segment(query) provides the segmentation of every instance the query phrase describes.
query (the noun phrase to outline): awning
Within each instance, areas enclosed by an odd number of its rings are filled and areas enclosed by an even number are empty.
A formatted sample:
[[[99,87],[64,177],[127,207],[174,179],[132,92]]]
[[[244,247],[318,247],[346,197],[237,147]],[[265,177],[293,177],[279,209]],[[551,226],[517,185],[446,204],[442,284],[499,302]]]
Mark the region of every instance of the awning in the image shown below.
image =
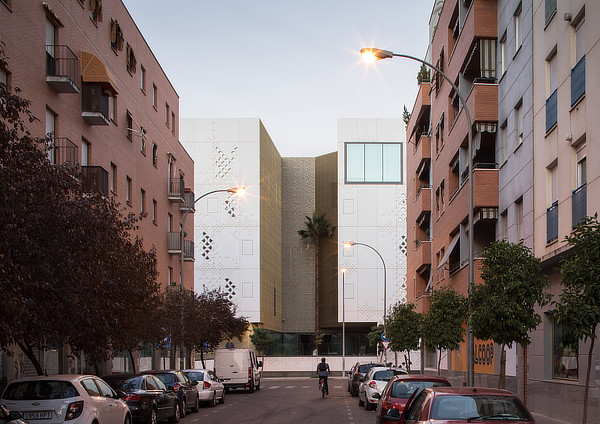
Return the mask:
[[[81,54],[81,63],[82,81],[90,83],[98,83],[115,92],[118,92],[118,86],[116,78],[100,58],[93,54],[88,52],[82,51]]]
[[[447,262],[450,255],[456,246],[460,238],[460,232],[457,232],[451,241],[444,255],[437,268],[437,269],[438,274],[444,267]]]

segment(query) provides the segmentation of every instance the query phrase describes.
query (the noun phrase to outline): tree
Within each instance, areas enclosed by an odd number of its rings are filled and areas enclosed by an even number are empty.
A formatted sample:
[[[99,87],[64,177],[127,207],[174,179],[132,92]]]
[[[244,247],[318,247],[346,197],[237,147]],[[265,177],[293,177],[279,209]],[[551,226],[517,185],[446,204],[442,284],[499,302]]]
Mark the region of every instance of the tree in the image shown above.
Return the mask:
[[[83,191],[78,167],[68,163],[55,165],[48,159],[53,147],[52,137],[34,138],[25,126],[38,120],[28,110],[30,103],[20,97],[18,87],[12,94],[4,84],[0,84],[0,199],[4,211],[0,216],[0,296],[3,300],[3,310],[0,316],[0,344],[4,350],[12,344],[18,345],[31,361],[39,375],[44,373],[35,351],[51,345],[68,344],[75,353],[83,351],[92,363],[112,357],[114,340],[123,339],[121,332],[132,334],[126,311],[137,308],[157,291],[154,253],[144,251],[141,241],[131,239],[139,218],[132,215],[122,216],[115,202],[97,193]],[[0,47],[0,67],[6,68],[6,59]]]
[[[272,344],[274,339],[270,332],[266,328],[254,327],[253,332],[254,333],[250,335],[250,339],[252,343],[258,351],[262,352],[262,363],[264,369],[264,360],[265,352]]]
[[[562,278],[563,290],[552,312],[552,316],[558,324],[569,329],[575,340],[590,340],[584,393],[583,424],[586,424],[589,389],[590,372],[592,368],[592,354],[596,339],[596,330],[600,321],[600,278],[600,225],[597,213],[592,217],[587,217],[583,223],[575,227],[571,234],[564,239],[573,247],[573,254],[562,260],[560,267]]]
[[[405,124],[405,129],[409,128],[408,127],[409,121],[410,123],[411,114],[408,110],[404,104],[403,115],[403,120]]]
[[[318,215],[316,211],[314,211],[312,217],[306,216],[305,229],[298,230],[298,233],[303,240],[314,243],[315,249],[315,324],[316,346],[317,350],[321,339],[319,325],[319,242],[320,238],[325,237],[331,238],[336,228],[325,218],[325,214]]]
[[[530,342],[529,332],[541,323],[541,317],[534,309],[536,305],[544,306],[549,298],[543,291],[548,285],[547,277],[541,273],[540,260],[534,256],[529,248],[502,240],[493,242],[482,252],[482,263],[481,276],[484,283],[474,287],[469,299],[470,313],[469,320],[473,335],[483,340],[490,339],[501,346],[501,363],[499,387],[505,388],[505,346],[512,347],[513,342],[527,346]]]
[[[418,349],[421,336],[421,328],[422,316],[415,311],[415,305],[408,303],[407,304],[397,303],[393,308],[392,312],[386,317],[386,336],[391,342],[391,348],[395,351],[404,351],[406,368],[410,373],[410,351]]]
[[[464,341],[464,336],[466,331],[463,325],[467,318],[467,301],[465,297],[449,287],[446,287],[433,291],[430,302],[430,309],[423,317],[422,334],[426,347],[432,350],[439,349],[438,366],[438,375],[440,374],[441,368],[441,358],[442,350],[454,350],[460,342]]]
[[[422,84],[424,82],[429,82],[430,80],[430,69],[424,64],[422,64],[418,73],[417,78],[418,84]]]

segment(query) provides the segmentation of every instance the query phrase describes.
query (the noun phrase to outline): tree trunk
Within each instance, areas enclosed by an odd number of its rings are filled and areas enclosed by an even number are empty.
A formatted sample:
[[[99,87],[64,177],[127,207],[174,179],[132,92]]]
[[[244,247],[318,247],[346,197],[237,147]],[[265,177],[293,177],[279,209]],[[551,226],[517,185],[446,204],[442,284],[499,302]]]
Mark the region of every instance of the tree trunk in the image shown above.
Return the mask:
[[[596,334],[596,325],[594,325],[592,329],[592,335],[590,338],[590,345],[588,355],[585,386],[584,394],[583,417],[582,423],[586,424],[587,416],[587,408],[588,402],[589,386],[590,374],[592,362],[592,355],[595,342]]]
[[[527,354],[528,348],[527,344],[524,344],[523,347],[523,401],[526,407],[527,405],[527,372],[528,374],[527,367],[528,362]]]
[[[201,359],[201,361],[203,369],[206,369],[205,361],[204,356],[204,349],[201,349],[200,353]]]
[[[441,375],[441,364],[442,350],[440,347],[439,351],[438,362],[437,370],[438,368],[438,375]]]
[[[315,327],[316,343],[317,355],[319,354],[318,351],[320,342],[319,321],[319,241],[317,236],[314,241],[315,245]]]
[[[28,358],[31,362],[35,368],[39,376],[45,375],[40,363],[38,359],[35,355],[35,353],[33,349],[29,343],[25,341],[17,343],[20,348],[23,352]]]
[[[100,367],[99,368],[97,361],[95,364],[94,362],[94,367],[95,373],[97,376],[101,376]]]
[[[499,389],[505,389],[505,383],[506,361],[506,352],[504,348],[504,345],[502,343],[501,348],[501,353],[500,372],[498,386]]]
[[[128,349],[128,351],[130,358],[132,366],[132,370],[134,374],[137,374],[136,366],[134,358],[133,351],[130,349]]]

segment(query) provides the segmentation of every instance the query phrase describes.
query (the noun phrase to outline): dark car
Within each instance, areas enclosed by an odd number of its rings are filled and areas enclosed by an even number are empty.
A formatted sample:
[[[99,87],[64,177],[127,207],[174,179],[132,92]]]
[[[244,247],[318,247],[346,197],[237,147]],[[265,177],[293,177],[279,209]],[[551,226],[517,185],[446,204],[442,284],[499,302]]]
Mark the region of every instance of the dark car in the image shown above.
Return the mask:
[[[351,369],[348,373],[347,386],[348,392],[353,396],[358,396],[358,392],[359,386],[361,382],[360,380],[367,372],[371,368],[376,366],[381,367],[386,366],[381,363],[365,363],[357,362]]]
[[[509,391],[496,389],[467,387],[433,387],[425,389],[408,401],[403,413],[396,409],[390,409],[387,414],[388,422],[407,423],[419,422],[424,424],[448,422],[455,424],[482,423],[496,423],[509,424],[513,423],[526,424],[535,424],[534,419],[519,398]]]
[[[2,405],[0,405],[0,424],[28,424],[22,418],[22,414],[17,411],[10,411]]]
[[[199,401],[198,392],[196,388],[197,382],[190,379],[185,372],[178,370],[154,370],[150,371],[144,371],[143,374],[151,374],[155,376],[163,382],[167,388],[172,390],[178,396],[181,417],[184,417],[188,408],[193,412],[197,412],[199,409]]]
[[[150,375],[123,374],[117,375],[104,376],[103,379],[116,391],[120,391],[125,393],[123,400],[125,400],[131,412],[133,420],[142,423],[155,424],[159,421],[168,420],[173,423],[179,422],[180,416],[180,410],[179,401],[175,393],[169,390],[157,377]]]
[[[444,377],[435,375],[415,374],[405,375],[396,376],[387,383],[380,396],[377,404],[376,419],[377,424],[392,422],[387,420],[388,411],[392,409],[396,409],[402,412],[407,402],[415,391],[420,391],[426,388],[435,387],[446,387],[450,386],[450,382]]]

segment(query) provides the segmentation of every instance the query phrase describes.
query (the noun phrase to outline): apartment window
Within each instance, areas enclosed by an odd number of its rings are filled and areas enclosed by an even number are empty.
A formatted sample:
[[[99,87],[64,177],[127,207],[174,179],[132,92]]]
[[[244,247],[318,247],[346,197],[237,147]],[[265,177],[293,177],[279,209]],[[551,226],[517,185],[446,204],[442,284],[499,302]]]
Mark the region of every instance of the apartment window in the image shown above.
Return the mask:
[[[146,212],[146,193],[144,189],[141,189],[140,192],[140,202],[141,200],[140,210],[141,214],[145,214]]]
[[[51,164],[57,165],[57,162],[55,145],[56,129],[55,127],[56,123],[56,114],[52,111],[50,109],[46,109],[46,121],[45,123],[46,137],[48,140],[48,144],[47,157]]]
[[[176,283],[177,282],[173,281],[173,268],[169,266],[168,269],[168,284],[171,285],[176,285]]]
[[[146,90],[146,71],[144,67],[142,66],[140,66],[140,87],[141,89],[145,94]]]
[[[127,185],[126,189],[126,201],[129,205],[131,203],[132,199],[132,179],[128,176],[127,175],[126,181]]]
[[[506,210],[505,211],[501,213],[500,218],[502,229],[501,239],[506,240],[508,240],[508,214]]]
[[[152,205],[152,222],[155,224],[157,224],[157,201],[154,199],[153,198]]]
[[[142,127],[139,129],[141,130],[140,135],[141,143],[140,147],[142,155],[146,155],[147,141],[147,135],[146,130]]]
[[[8,88],[8,72],[4,69],[0,67],[0,83],[4,84],[6,88],[7,90]]]
[[[345,143],[346,170],[346,183],[402,183],[402,143]]]
[[[172,133],[175,134],[175,114],[173,111],[171,114],[171,125]]]
[[[168,218],[167,227],[168,232],[172,232],[173,225],[173,218],[172,214],[168,213]]]
[[[435,194],[436,200],[436,216],[439,216],[441,211],[441,203],[440,198],[441,200],[440,191],[440,187],[437,187],[436,190]]]
[[[445,208],[445,182],[443,179],[440,184],[440,196],[441,206],[442,212]]]
[[[111,163],[111,183],[110,181],[111,186],[110,188],[112,193],[116,194],[117,190],[117,166],[113,163]]]
[[[123,46],[124,40],[123,33],[119,24],[116,20],[111,19],[111,46],[114,51],[123,51]]]
[[[584,155],[584,157],[577,161],[577,187],[581,187],[583,185],[587,183],[587,174],[586,167],[587,169],[586,162],[586,158]]]
[[[81,166],[88,166],[90,162],[90,143],[86,140],[82,138],[81,149]]]
[[[152,150],[152,158],[153,164],[156,168],[157,167],[157,163],[158,147],[156,143],[153,143]]]
[[[436,126],[435,134],[436,148],[436,154],[440,152],[443,147],[444,143],[444,114],[442,113],[440,120]]]
[[[508,131],[506,119],[500,126],[499,136],[497,138],[498,147],[497,145],[497,157],[499,164],[503,164],[506,159],[507,139],[507,133]]]
[[[167,102],[165,105],[165,123],[167,127],[169,126],[170,110],[169,104]]]
[[[521,12],[522,8],[520,3],[513,16],[514,37],[515,41],[515,54],[519,50],[522,44],[522,21]]]
[[[574,227],[581,223],[587,217],[587,176],[586,143],[584,142],[577,147],[576,158],[576,187],[572,192],[572,226]]]
[[[127,138],[131,141],[133,141],[133,119],[131,114],[128,110],[127,114],[126,123]]]
[[[506,68],[506,31],[503,36],[501,38],[499,44],[499,58],[498,69],[500,72],[500,77],[505,74]]]
[[[517,233],[517,240],[519,241],[523,240],[523,201],[522,197],[515,202],[516,227]]]
[[[549,22],[555,14],[557,9],[557,0],[545,0],[545,24],[548,24]]]
[[[157,108],[157,87],[154,83],[152,89],[152,104],[155,109]]]
[[[579,359],[578,356],[578,339],[573,336],[572,330],[568,327],[560,325],[553,319],[553,341],[552,345],[553,359],[553,378],[562,379],[569,379],[578,380],[579,375],[578,370]]]
[[[90,0],[89,3],[89,9],[90,19],[97,25],[98,22],[102,22],[102,0]]]
[[[126,67],[129,73],[132,74],[136,73],[137,67],[137,63],[135,55],[132,46],[127,43],[126,52]]]
[[[117,99],[116,95],[113,94],[108,97],[109,107],[109,117],[112,121],[116,123],[117,109]]]
[[[585,36],[585,20],[583,16],[575,26],[574,36],[575,38],[575,64],[571,71],[571,105],[574,106],[575,104],[585,93],[586,72],[585,67],[585,51],[586,47]]]
[[[558,169],[558,165],[555,164],[548,168],[549,190],[548,189],[550,207],[547,208],[547,244],[558,239]]]
[[[515,125],[516,135],[516,147],[518,148],[523,142],[523,127],[522,104],[522,98],[515,107],[514,112]]]
[[[558,82],[557,69],[557,55],[555,49],[546,62],[546,91],[547,95],[546,106],[546,132],[549,132],[557,123],[557,86]]]

